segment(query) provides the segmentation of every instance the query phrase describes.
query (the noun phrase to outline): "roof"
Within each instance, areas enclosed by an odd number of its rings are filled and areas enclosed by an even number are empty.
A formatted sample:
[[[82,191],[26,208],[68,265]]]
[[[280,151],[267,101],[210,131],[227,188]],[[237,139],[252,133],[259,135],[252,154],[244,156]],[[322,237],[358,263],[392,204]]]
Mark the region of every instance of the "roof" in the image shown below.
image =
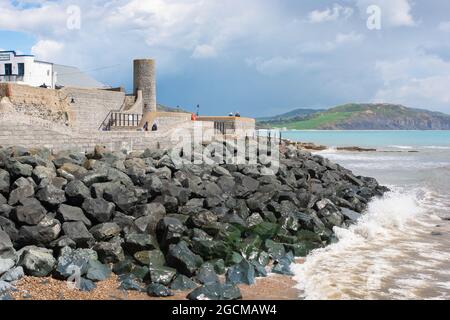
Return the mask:
[[[13,53],[15,57],[34,57],[34,55],[23,55],[25,54],[19,55],[15,52],[17,51],[11,50],[0,50],[0,53]]]
[[[106,88],[107,86],[88,75],[79,70],[78,68],[64,65],[54,64],[54,72],[56,72],[56,86],[72,87],[83,88]]]

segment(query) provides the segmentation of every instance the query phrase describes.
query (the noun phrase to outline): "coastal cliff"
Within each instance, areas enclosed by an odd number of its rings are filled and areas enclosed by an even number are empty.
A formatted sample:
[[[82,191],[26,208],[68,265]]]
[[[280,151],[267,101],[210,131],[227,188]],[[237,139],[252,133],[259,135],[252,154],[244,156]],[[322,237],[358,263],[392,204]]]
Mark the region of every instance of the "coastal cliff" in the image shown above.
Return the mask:
[[[290,129],[307,130],[315,129],[320,130],[450,130],[450,115],[426,110],[408,108],[402,105],[388,104],[347,104],[324,111],[313,112],[309,109],[305,112],[288,113],[288,114],[267,119],[263,119],[258,123],[260,127],[277,127]]]
[[[164,297],[172,295],[174,291],[190,291],[188,299],[239,299],[241,295],[238,284],[253,285],[256,277],[265,277],[269,272],[291,275],[290,266],[295,257],[304,257],[313,249],[325,246],[334,240],[333,227],[347,227],[359,218],[372,198],[383,195],[387,188],[380,186],[374,178],[356,176],[350,171],[321,157],[284,143],[280,147],[280,166],[276,174],[266,176],[267,169],[264,164],[249,165],[221,164],[211,165],[177,164],[171,159],[169,151],[152,150],[136,153],[111,152],[98,146],[93,153],[84,154],[65,151],[55,154],[46,149],[0,148],[0,296],[8,298],[17,280],[25,276],[41,277],[52,276],[57,279],[75,281],[81,291],[94,291],[97,282],[108,279],[113,271],[119,277],[120,289],[146,292],[152,296]],[[225,275],[225,282],[220,280],[219,275]]]

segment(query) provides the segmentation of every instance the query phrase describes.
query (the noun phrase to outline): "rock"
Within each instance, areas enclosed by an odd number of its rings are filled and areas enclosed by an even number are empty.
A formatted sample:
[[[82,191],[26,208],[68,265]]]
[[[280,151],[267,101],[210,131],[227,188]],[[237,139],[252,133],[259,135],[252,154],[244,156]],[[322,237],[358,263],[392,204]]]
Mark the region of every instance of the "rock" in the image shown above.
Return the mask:
[[[7,200],[0,192],[0,205],[4,205],[7,204],[8,201]]]
[[[236,173],[232,175],[234,175],[236,184],[235,187],[235,194],[237,198],[246,198],[253,193],[258,189],[259,183],[257,180],[239,173]]]
[[[89,188],[85,185],[79,180],[73,180],[68,183],[65,189],[65,193],[69,203],[75,205],[81,205],[85,200],[90,198],[91,197],[90,193]]]
[[[14,214],[14,219],[20,224],[33,225],[37,225],[46,215],[47,211],[40,203],[37,199],[33,198],[28,198],[21,201],[23,205],[16,207]]]
[[[136,218],[136,224],[139,230],[155,235],[156,233],[157,224],[165,217],[166,213],[165,207],[158,203],[151,203],[144,205],[136,206],[133,214]]]
[[[149,268],[146,266],[142,266],[134,265],[131,271],[131,273],[137,277],[139,279],[143,281],[148,279],[149,277]]]
[[[204,263],[197,272],[195,277],[197,281],[204,285],[209,284],[220,282],[218,277],[215,271],[214,266],[210,263]]]
[[[324,199],[317,202],[316,206],[318,210],[318,214],[322,219],[322,220],[327,227],[332,228],[335,226],[341,226],[344,220],[344,218],[340,211],[338,207],[328,199]]]
[[[11,259],[15,260],[16,258],[16,254],[11,240],[8,234],[0,228],[0,258],[7,259]]]
[[[0,278],[0,281],[13,282],[17,281],[24,277],[25,276],[23,268],[20,266],[9,270],[3,274]],[[1,266],[1,261],[0,264]],[[1,275],[1,270],[0,273]]]
[[[88,230],[83,222],[78,221],[76,222],[65,222],[62,227],[65,235],[71,239],[76,243],[78,247],[90,247],[94,243],[94,239],[92,235]]]
[[[4,281],[0,280],[0,301],[3,300],[13,300],[13,299],[9,294],[9,292],[15,290],[15,289],[11,283]]]
[[[255,213],[248,217],[246,221],[246,222],[249,228],[251,228],[255,226],[264,222],[264,220],[259,213]]]
[[[56,178],[56,174],[55,170],[44,166],[38,166],[33,169],[32,176],[33,180],[38,184],[40,184],[43,180],[52,181],[52,179]]]
[[[149,234],[138,234],[132,233],[134,234],[128,234],[125,236],[125,240],[124,247],[129,254],[135,254],[136,252],[149,250],[158,249],[159,247],[157,242],[153,236]]]
[[[83,292],[88,292],[92,291],[96,289],[96,284],[92,281],[88,279],[82,278],[81,277],[79,284],[79,290]]]
[[[174,218],[166,217],[159,222],[157,226],[156,232],[158,240],[162,248],[168,248],[170,244],[175,244],[179,242],[186,230],[186,228],[179,220]]]
[[[243,259],[239,264],[231,267],[227,270],[226,277],[227,283],[236,284],[242,284],[253,285],[255,282],[255,269],[253,265],[249,262]]]
[[[13,207],[9,205],[5,204],[1,204],[0,207],[0,216],[3,217],[8,218],[10,217],[10,213],[13,211]]]
[[[0,276],[4,274],[4,273],[8,271],[15,266],[15,261],[11,259],[6,259],[0,258]],[[0,280],[4,280],[2,279],[0,279]]]
[[[15,160],[9,159],[10,160],[5,163],[5,168],[9,173],[12,177],[16,179],[22,177],[30,177],[32,173],[33,169],[33,167],[29,165],[25,164],[23,164]]]
[[[34,246],[28,246],[23,248],[18,252],[19,258],[18,265],[23,267],[24,271],[27,275],[38,277],[45,277],[49,275],[53,270],[53,269],[56,264],[56,260],[53,256],[53,251],[49,249],[42,248]]]
[[[154,297],[167,297],[175,295],[168,289],[168,288],[163,285],[155,283],[153,283],[148,286],[147,291],[148,295]]]
[[[137,252],[134,254],[134,258],[141,264],[150,267],[160,267],[164,266],[166,262],[164,254],[159,250],[152,250],[148,251],[141,251]]]
[[[132,272],[134,266],[132,260],[128,258],[126,258],[123,260],[118,262],[113,265],[113,272],[118,275],[120,275],[127,274]]]
[[[146,289],[143,284],[135,275],[131,274],[120,275],[119,278],[120,284],[119,289],[123,290],[127,290],[134,291],[142,292],[146,291]]]
[[[12,190],[9,196],[8,204],[11,206],[14,206],[26,199],[31,197],[34,196],[34,187],[31,185],[26,185],[26,186],[16,188],[16,189]]]
[[[169,285],[176,274],[177,273],[175,269],[167,267],[150,267],[149,270],[150,276],[150,280],[151,282],[160,284],[165,285]]]
[[[284,257],[286,254],[286,252],[283,244],[279,243],[273,241],[268,239],[269,240],[266,240],[264,245],[266,249],[268,254],[274,259],[278,259]]]
[[[292,276],[294,275],[292,271],[291,270],[290,266],[292,263],[292,261],[288,258],[284,257],[282,258],[277,260],[273,268],[272,267],[272,272],[275,273],[279,274]]]
[[[203,264],[203,260],[200,256],[196,255],[190,250],[185,242],[181,242],[177,244],[170,246],[169,250],[166,256],[167,264],[172,267],[177,269],[177,271],[187,276],[193,276],[199,267]]]
[[[104,223],[110,221],[115,209],[115,205],[102,199],[97,199],[87,198],[83,203],[82,207],[86,214],[90,220],[96,223]]]
[[[86,278],[95,282],[96,281],[103,281],[107,279],[111,276],[111,270],[108,266],[103,264],[96,260],[89,260],[86,276]]]
[[[63,236],[55,240],[50,243],[49,247],[57,251],[55,252],[59,252],[60,250],[61,249],[65,247],[76,248],[76,244],[73,240],[66,236]]]
[[[156,175],[147,175],[144,180],[143,187],[149,191],[152,195],[157,195],[161,193],[162,186],[162,182],[160,178]]]
[[[110,239],[121,234],[121,228],[116,223],[112,222],[108,222],[108,223],[99,224],[90,229],[89,231],[94,237],[97,241],[105,241]]]
[[[94,250],[98,253],[99,259],[101,262],[106,264],[111,263],[115,263],[121,261],[125,259],[124,253],[121,245],[120,242],[116,241],[113,240],[109,242],[99,242],[94,245],[93,250]]]
[[[198,288],[191,292],[187,297],[190,300],[238,300],[242,298],[241,292],[237,287],[231,284],[225,284],[216,283],[212,284],[209,284]]]
[[[21,243],[23,245],[34,245],[45,246],[53,241],[57,239],[60,234],[61,230],[61,225],[59,221],[48,216],[46,216],[40,221],[38,225],[34,226],[23,226],[19,229],[18,238],[17,242]]]
[[[91,187],[94,183],[99,183],[108,182],[108,174],[106,170],[102,171],[89,171],[84,175],[80,178],[80,181],[86,185],[84,186]]]
[[[205,210],[191,216],[188,221],[188,225],[192,227],[201,228],[206,225],[212,224],[213,223],[217,221],[217,216],[210,211]]]
[[[280,228],[280,226],[274,223],[267,222],[263,222],[263,223],[258,224],[251,228],[250,227],[250,232],[255,235],[257,235],[263,240],[269,239],[274,237],[278,232]]]
[[[36,196],[37,200],[38,199],[44,204],[50,207],[56,207],[66,201],[65,193],[63,190],[59,189],[54,186],[50,184],[44,187],[37,191]]]
[[[356,222],[361,216],[361,214],[355,211],[345,208],[340,208],[342,213],[344,216],[344,217],[353,222]]]
[[[9,193],[10,187],[10,177],[9,172],[2,169],[0,169],[0,193],[6,194]]]
[[[192,238],[192,250],[206,260],[209,260],[217,258],[224,257],[228,256],[232,252],[230,245],[222,241],[215,241],[207,239],[208,240],[203,240],[196,238]]]
[[[62,222],[78,222],[78,221],[82,222],[87,226],[85,227],[90,227],[92,224],[90,220],[85,216],[81,208],[70,206],[65,204],[61,204],[58,209],[57,212],[57,218]]]
[[[174,290],[179,291],[183,291],[192,290],[198,287],[198,285],[193,281],[189,278],[183,275],[180,274],[176,276],[176,277],[172,282],[170,286],[171,289]]]
[[[212,265],[213,264],[215,272],[219,275],[224,275],[226,272],[225,261],[222,259],[217,259],[209,261]]]
[[[96,252],[90,249],[77,249],[75,250],[67,247],[62,249],[60,254],[58,258],[56,269],[56,274],[59,278],[66,279],[72,275],[77,274],[80,276],[84,276],[87,272],[89,267],[89,261],[93,260],[94,262],[98,257]]]

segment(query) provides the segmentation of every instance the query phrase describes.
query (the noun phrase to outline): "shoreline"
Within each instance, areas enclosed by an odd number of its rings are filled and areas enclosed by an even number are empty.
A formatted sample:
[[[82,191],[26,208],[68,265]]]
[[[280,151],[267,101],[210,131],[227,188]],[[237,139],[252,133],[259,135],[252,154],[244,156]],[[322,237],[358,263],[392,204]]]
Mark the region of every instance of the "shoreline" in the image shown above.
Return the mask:
[[[62,280],[58,280],[51,277],[43,278],[31,277],[27,276],[19,280],[15,285],[16,290],[10,293],[14,300],[48,300],[52,301],[71,300],[98,300],[102,301],[119,300],[128,300],[135,301],[139,300],[162,301],[167,300],[186,301],[189,291],[173,291],[174,295],[166,298],[156,297],[150,297],[146,292],[128,291],[118,289],[120,283],[117,275],[113,275],[108,279],[97,283],[97,288],[89,292],[83,292],[76,289],[69,288],[67,282]],[[251,285],[238,285],[242,295],[242,301],[264,300],[268,301],[273,300],[302,300],[299,296],[300,291],[295,288],[296,283],[292,276],[274,274],[270,274],[264,278],[257,278],[255,284]],[[302,263],[299,260],[295,263]]]

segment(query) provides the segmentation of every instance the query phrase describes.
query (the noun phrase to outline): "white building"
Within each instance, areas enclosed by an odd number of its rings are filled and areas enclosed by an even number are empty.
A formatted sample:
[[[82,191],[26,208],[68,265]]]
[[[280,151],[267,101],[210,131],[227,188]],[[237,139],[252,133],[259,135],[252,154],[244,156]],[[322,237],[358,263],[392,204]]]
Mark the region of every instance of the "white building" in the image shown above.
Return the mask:
[[[81,71],[75,67],[65,66],[37,60],[33,55],[19,55],[14,51],[0,51],[0,82],[11,82],[28,85],[36,87],[42,86],[46,86],[50,88],[70,87],[87,88],[106,88],[106,86]]]

